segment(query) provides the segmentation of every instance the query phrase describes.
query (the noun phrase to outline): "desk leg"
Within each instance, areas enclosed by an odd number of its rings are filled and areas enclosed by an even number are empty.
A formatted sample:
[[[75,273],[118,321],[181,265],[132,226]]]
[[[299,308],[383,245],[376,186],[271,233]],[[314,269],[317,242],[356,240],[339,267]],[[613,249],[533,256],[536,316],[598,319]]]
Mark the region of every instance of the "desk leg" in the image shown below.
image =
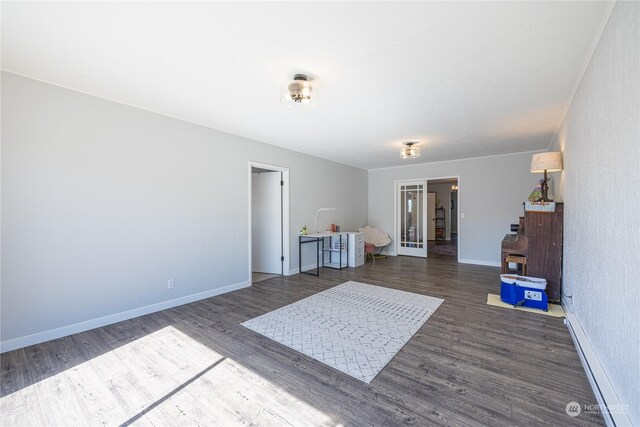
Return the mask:
[[[302,265],[301,252],[302,244],[302,240],[299,236],[299,273],[302,274]]]
[[[319,268],[319,255],[317,254],[316,256],[318,264],[317,263],[316,272],[314,273],[310,271],[312,270],[306,271],[302,271],[302,248],[303,244],[309,243],[313,243],[314,241],[313,240],[309,240],[303,241],[301,237],[299,237],[299,273],[302,274],[307,274],[312,275],[319,276],[320,269]],[[317,239],[315,240],[316,244],[316,248],[318,253],[319,253],[319,240]]]
[[[317,239],[316,242],[316,255],[317,259],[316,276],[320,277],[319,276],[320,270],[320,239]]]
[[[349,255],[349,237],[350,236],[346,235],[346,252],[345,254],[347,258],[346,263],[346,267],[348,267]]]

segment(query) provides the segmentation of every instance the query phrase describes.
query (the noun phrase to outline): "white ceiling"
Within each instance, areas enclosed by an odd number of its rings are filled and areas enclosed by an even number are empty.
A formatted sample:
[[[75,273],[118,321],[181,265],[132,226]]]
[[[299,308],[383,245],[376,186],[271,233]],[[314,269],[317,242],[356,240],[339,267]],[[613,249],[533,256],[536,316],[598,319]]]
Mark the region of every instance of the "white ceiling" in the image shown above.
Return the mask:
[[[128,3],[82,2],[56,3],[2,2],[2,68],[6,70],[239,135],[365,169],[545,149],[558,126],[610,5],[605,2],[348,2],[260,2],[219,3],[151,2]],[[302,111],[283,107],[279,101],[281,87],[296,72],[306,72],[315,79],[318,107]],[[420,141],[422,158],[402,161],[398,154],[403,141]]]

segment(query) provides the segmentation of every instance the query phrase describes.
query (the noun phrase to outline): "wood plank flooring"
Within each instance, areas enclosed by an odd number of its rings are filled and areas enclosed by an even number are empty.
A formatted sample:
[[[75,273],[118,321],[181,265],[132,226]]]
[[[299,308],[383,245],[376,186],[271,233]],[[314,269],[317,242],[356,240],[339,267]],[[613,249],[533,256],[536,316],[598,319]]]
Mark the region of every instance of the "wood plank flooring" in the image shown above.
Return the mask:
[[[450,240],[427,240],[427,248],[428,258],[432,259],[436,259],[453,261],[457,261],[458,257],[456,252],[456,255],[445,255],[434,252],[433,249],[436,245],[437,246],[458,245],[457,235]]]
[[[263,273],[257,272],[253,272],[252,275],[252,284],[255,284],[259,282],[279,276],[278,274]]]
[[[1,378],[0,413],[2,426],[58,425],[63,426],[114,425],[332,425],[358,426],[431,425],[603,425],[603,420],[599,414],[581,414],[574,419],[565,414],[565,405],[572,400],[586,405],[596,402],[569,334],[561,319],[486,306],[486,294],[498,292],[498,268],[459,264],[448,260],[388,257],[355,269],[338,270],[322,269],[320,277],[304,275],[270,278],[249,288],[1,355]],[[446,301],[372,382],[366,384],[242,327],[239,323],[349,280],[353,280],[442,298]]]

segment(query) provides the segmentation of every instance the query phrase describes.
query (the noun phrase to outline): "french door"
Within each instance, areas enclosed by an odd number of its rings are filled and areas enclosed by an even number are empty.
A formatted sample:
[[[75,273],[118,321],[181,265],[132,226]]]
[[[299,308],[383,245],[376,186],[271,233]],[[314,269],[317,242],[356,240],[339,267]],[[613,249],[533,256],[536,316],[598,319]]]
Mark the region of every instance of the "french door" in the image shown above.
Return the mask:
[[[398,246],[397,251],[398,255],[405,255],[421,257],[427,257],[427,246],[426,237],[427,229],[426,206],[426,189],[427,185],[426,181],[413,181],[409,182],[399,182],[397,185],[397,199],[396,203],[397,209],[397,232]]]

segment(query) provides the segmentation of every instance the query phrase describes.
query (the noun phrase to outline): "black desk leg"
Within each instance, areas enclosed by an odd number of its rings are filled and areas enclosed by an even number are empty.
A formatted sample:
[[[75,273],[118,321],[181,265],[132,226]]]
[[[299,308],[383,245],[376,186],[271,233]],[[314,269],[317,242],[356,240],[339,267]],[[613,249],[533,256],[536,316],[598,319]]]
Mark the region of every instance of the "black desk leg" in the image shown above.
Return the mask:
[[[303,244],[310,243],[316,242],[316,249],[319,254],[319,241],[317,238],[313,240],[303,240],[303,236],[299,236],[299,274],[306,274],[318,276],[320,271],[319,266],[319,257],[318,253],[316,257],[318,263],[316,268],[316,272],[314,273],[310,271],[302,271],[302,248]]]
[[[302,267],[301,260],[302,262],[301,256],[302,240],[300,236],[299,239],[299,273],[302,273]]]

